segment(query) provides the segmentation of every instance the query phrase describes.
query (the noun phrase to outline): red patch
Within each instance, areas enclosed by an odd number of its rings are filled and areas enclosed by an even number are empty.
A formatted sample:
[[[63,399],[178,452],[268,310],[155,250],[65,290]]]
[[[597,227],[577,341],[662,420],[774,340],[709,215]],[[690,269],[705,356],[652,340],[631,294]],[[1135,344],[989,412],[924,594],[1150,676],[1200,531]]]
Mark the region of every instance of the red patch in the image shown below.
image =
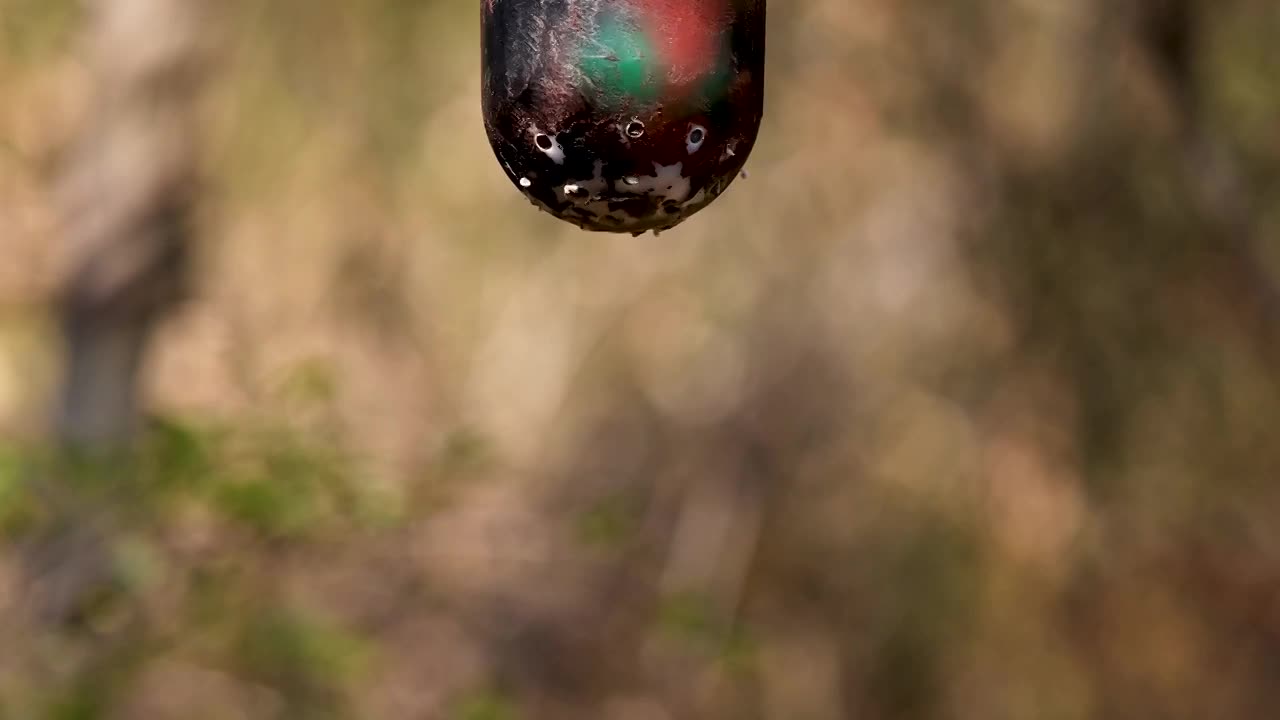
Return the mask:
[[[733,11],[726,0],[632,0],[646,27],[663,63],[668,67],[668,82],[675,88],[688,87],[718,70],[722,47],[733,20]]]

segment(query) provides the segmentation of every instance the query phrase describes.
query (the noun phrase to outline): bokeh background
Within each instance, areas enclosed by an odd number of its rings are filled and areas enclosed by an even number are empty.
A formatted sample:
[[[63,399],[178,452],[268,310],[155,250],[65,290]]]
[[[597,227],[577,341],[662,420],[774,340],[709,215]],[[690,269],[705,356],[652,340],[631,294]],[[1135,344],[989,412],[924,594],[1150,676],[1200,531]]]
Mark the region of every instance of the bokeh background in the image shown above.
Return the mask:
[[[492,160],[479,117],[478,2],[462,0],[231,0],[203,3],[202,48],[196,148],[200,176],[189,296],[161,324],[141,375],[148,422],[124,471],[84,483],[49,456],[64,357],[56,299],[77,260],[60,187],[95,116],[94,15],[70,0],[0,0],[0,662],[0,718],[365,718],[678,720],[688,718],[1045,720],[1272,717],[1280,679],[1280,385],[1280,246],[1280,7],[1271,0],[773,0],[770,9],[767,117],[747,177],[710,208],[662,238],[586,234],[533,210]],[[30,547],[59,522],[101,524],[109,579],[65,617],[44,618]],[[32,477],[81,499],[79,515],[61,515]]]

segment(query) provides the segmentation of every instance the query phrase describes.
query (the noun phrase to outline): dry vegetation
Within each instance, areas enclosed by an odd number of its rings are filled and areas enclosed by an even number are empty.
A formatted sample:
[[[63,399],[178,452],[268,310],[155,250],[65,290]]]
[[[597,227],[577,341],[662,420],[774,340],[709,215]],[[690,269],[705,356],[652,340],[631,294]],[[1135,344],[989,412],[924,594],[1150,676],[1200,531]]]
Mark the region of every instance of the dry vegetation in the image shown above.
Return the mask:
[[[1280,677],[1280,472],[1279,298],[1280,8],[1273,0],[1196,1],[1186,68],[1176,38],[1139,14],[1176,1],[773,0],[768,115],[747,179],[697,218],[658,239],[587,235],[533,211],[507,183],[487,148],[480,119],[475,0],[226,0],[211,18],[212,86],[205,99],[196,295],[166,324],[144,376],[152,426],[134,463],[108,483],[71,484],[110,520],[115,581],[69,623],[53,627],[30,620],[21,549],[53,521],[24,478],[47,475],[42,443],[61,358],[47,303],[67,268],[55,179],[89,108],[93,83],[78,41],[82,15],[70,0],[0,0],[0,535],[0,718],[372,718],[658,720],[690,718],[1044,720],[1271,717]]]

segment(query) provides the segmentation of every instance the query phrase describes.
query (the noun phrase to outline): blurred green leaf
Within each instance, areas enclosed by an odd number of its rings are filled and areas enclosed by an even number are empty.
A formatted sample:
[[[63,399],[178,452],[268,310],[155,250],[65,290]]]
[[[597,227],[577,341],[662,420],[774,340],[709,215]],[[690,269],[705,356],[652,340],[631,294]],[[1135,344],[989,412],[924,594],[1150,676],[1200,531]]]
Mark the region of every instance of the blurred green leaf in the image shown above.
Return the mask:
[[[661,607],[659,617],[660,627],[673,636],[704,649],[719,652],[731,637],[731,627],[727,619],[722,617],[708,597],[694,593],[684,593],[667,598]]]
[[[296,366],[287,377],[281,388],[281,393],[284,399],[297,405],[302,408],[326,407],[336,399],[338,388],[337,372],[331,362],[323,358],[314,358]]]
[[[21,503],[24,492],[21,482],[21,475],[23,467],[23,457],[18,448],[0,444],[0,528]]]
[[[580,514],[577,523],[578,538],[588,545],[608,548],[616,547],[634,532],[633,519],[623,499],[615,498],[598,503],[595,507]]]
[[[247,525],[264,534],[275,536],[289,536],[304,533],[321,518],[322,512],[313,487],[303,483],[291,483],[278,476],[269,476],[264,478],[229,482],[219,487],[215,495],[217,504],[230,517]]]
[[[467,696],[458,701],[455,708],[450,717],[454,720],[516,720],[519,716],[515,705],[504,695],[495,691],[481,691]]]
[[[55,50],[60,49],[70,42],[78,20],[81,16],[81,3],[71,0],[0,0],[0,53],[25,62],[35,61]]]
[[[220,434],[216,430],[198,428],[170,418],[157,418],[152,422],[145,439],[143,466],[146,475],[145,484],[165,492],[198,490],[209,483],[217,470]]]
[[[160,584],[167,569],[165,557],[147,537],[136,535],[117,541],[115,549],[115,561],[120,578],[134,593],[141,593],[153,589]]]
[[[278,687],[284,692],[302,695],[301,702],[315,695],[340,695],[344,684],[358,677],[369,661],[369,649],[363,641],[330,622],[298,611],[284,608],[269,608],[254,615],[244,624],[239,642],[239,656],[246,671]]]

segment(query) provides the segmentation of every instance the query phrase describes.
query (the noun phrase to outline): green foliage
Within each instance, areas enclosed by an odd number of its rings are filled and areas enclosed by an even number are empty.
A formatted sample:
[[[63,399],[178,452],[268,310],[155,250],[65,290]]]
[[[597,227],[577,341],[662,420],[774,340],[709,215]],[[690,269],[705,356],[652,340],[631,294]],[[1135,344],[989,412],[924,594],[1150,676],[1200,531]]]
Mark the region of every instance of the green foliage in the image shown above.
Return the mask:
[[[610,498],[598,503],[579,515],[577,523],[578,536],[585,544],[607,549],[615,548],[635,533],[635,521],[632,510],[624,498]]]
[[[469,694],[457,701],[450,716],[450,720],[518,720],[519,715],[512,701],[501,693],[494,691],[483,691]]]
[[[22,474],[24,466],[24,455],[18,448],[0,444],[0,534],[4,534],[9,527],[18,520],[27,504],[27,496],[22,485]]]
[[[294,705],[323,707],[338,704],[342,687],[357,678],[367,662],[367,650],[359,638],[328,621],[283,607],[267,607],[251,614],[240,628],[236,655],[241,671],[282,690]]]
[[[341,717],[347,688],[358,679],[372,657],[367,641],[346,626],[279,598],[276,585],[284,579],[252,570],[268,546],[282,552],[308,554],[314,543],[367,526],[370,517],[386,523],[388,505],[357,484],[353,465],[341,446],[319,444],[288,427],[208,427],[172,418],[155,419],[135,456],[111,458],[51,458],[46,454],[6,447],[0,454],[0,524],[19,540],[52,530],[43,519],[55,516],[34,490],[59,472],[72,473],[75,493],[58,501],[87,504],[89,517],[111,518],[108,554],[112,583],[85,600],[86,634],[70,641],[87,649],[110,637],[109,672],[94,664],[68,677],[48,681],[48,702],[36,702],[41,718],[94,718],[111,716],[116,697],[126,696],[136,672],[179,648],[187,648],[241,676],[276,689],[291,709],[308,717]],[[193,556],[180,539],[194,532],[215,533],[207,550]]]
[[[6,55],[23,63],[34,62],[45,58],[51,53],[64,48],[71,40],[81,14],[81,4],[75,0],[0,0],[0,56]]]
[[[724,615],[709,598],[698,594],[686,593],[666,598],[659,610],[657,621],[660,630],[686,647],[722,665],[730,671],[745,672],[753,668],[757,646],[751,635],[749,627]]]

